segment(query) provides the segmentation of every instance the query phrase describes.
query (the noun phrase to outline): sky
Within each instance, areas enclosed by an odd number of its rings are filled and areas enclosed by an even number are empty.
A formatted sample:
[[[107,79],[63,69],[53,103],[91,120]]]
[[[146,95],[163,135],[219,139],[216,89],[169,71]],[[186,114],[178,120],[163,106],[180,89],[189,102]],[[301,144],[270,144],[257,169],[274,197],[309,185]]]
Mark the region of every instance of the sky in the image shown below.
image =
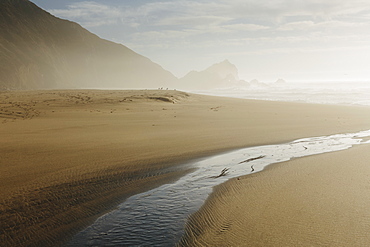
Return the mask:
[[[157,63],[178,77],[182,77],[191,70],[201,71],[214,64],[227,59],[238,67],[240,78],[248,81],[255,79],[265,82],[272,82],[280,78],[290,82],[299,81],[349,81],[353,80],[370,81],[370,5],[368,0],[211,0],[174,0],[170,1],[164,0],[155,1],[141,0],[98,0],[92,1],[70,0],[30,0],[57,17],[74,21],[102,38],[122,44]]]

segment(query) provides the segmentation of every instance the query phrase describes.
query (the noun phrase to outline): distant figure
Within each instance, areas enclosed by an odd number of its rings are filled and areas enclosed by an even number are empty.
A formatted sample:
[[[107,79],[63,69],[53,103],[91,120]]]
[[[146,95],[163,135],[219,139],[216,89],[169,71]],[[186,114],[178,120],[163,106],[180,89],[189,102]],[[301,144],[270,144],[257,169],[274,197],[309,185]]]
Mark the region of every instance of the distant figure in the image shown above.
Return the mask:
[[[251,172],[255,171],[254,170],[254,166],[252,164],[251,168]]]

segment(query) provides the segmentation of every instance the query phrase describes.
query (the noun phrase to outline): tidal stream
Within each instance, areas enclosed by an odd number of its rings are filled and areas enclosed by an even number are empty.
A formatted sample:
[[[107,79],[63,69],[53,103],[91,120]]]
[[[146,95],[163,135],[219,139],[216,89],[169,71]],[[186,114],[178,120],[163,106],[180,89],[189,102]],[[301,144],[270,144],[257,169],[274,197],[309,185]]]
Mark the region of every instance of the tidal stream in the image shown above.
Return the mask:
[[[173,183],[164,185],[146,192],[132,196],[118,206],[115,210],[100,217],[93,224],[73,237],[67,246],[174,246],[179,240],[183,234],[186,221],[189,216],[200,208],[214,187],[232,178],[241,176],[261,171],[268,165],[285,161],[295,158],[311,155],[347,149],[357,144],[370,143],[370,141],[363,141],[363,138],[370,137],[370,130],[354,133],[301,139],[288,143],[273,145],[255,146],[234,151],[192,162],[192,166],[196,168],[194,172],[188,174]],[[224,176],[218,175],[226,168]]]

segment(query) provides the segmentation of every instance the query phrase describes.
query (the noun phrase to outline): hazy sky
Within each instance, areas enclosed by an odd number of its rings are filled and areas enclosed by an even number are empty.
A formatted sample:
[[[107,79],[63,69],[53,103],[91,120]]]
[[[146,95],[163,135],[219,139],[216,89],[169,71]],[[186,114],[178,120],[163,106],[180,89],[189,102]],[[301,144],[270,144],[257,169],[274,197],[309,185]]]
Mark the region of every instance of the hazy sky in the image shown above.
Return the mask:
[[[103,38],[123,44],[156,62],[179,77],[184,75],[191,70],[202,70],[213,64],[227,59],[238,67],[241,79],[250,80],[256,78],[262,81],[270,82],[283,78],[289,81],[304,80],[370,80],[370,5],[368,0],[218,0],[174,0],[170,1],[120,0],[75,1],[71,0],[31,0],[37,5],[59,17],[77,22],[87,29]]]

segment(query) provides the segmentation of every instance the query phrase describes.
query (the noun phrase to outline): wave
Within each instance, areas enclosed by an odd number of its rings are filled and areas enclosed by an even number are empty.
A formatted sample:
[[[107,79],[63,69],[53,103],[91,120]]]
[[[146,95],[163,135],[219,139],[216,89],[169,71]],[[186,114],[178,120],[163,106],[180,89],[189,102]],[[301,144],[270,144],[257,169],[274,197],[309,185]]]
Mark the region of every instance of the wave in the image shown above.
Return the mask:
[[[196,91],[196,93],[211,95],[224,96],[238,98],[275,101],[299,102],[323,104],[346,105],[359,105],[370,106],[370,82],[312,82],[310,83],[299,83],[267,84],[262,87],[239,87],[225,88],[206,91]]]

